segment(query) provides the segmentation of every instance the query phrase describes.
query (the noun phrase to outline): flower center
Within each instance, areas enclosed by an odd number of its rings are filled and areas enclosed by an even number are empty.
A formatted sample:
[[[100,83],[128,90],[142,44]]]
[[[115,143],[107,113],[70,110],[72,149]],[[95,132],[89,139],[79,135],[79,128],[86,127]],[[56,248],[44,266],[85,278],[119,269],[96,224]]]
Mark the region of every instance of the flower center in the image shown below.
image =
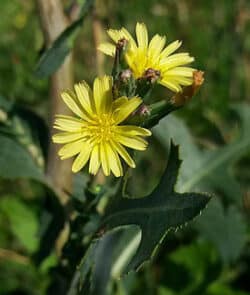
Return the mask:
[[[143,75],[143,77],[151,83],[155,83],[160,77],[161,74],[159,70],[156,70],[152,68],[147,68],[149,69],[146,69]]]
[[[113,136],[113,129],[114,121],[111,116],[112,115],[107,114],[103,114],[101,115],[96,117],[95,124],[91,125],[88,126],[89,136],[91,139],[92,140],[96,141],[99,143],[105,141],[109,141]]]

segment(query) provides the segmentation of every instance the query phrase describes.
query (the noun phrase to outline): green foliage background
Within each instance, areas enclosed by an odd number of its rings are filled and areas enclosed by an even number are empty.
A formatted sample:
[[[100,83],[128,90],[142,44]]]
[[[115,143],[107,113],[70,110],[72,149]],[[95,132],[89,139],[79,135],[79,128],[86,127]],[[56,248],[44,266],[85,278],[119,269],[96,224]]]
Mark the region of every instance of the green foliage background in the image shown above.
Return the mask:
[[[132,273],[121,279],[117,279],[117,269],[113,271],[113,279],[109,286],[110,294],[123,295],[127,294],[164,295],[243,295],[250,294],[249,278],[250,270],[250,229],[249,225],[250,201],[250,141],[249,137],[250,119],[249,93],[250,89],[250,5],[247,0],[223,0],[219,1],[171,0],[137,0],[121,1],[98,1],[98,8],[104,29],[111,27],[116,28],[123,26],[133,31],[137,21],[145,21],[151,34],[166,34],[169,42],[178,39],[183,40],[183,48],[196,57],[195,67],[205,71],[205,84],[193,100],[181,110],[163,120],[156,127],[147,152],[136,155],[139,164],[129,180],[128,188],[140,196],[150,193],[158,182],[166,164],[166,155],[171,137],[180,145],[183,162],[177,185],[178,191],[207,191],[217,194],[202,215],[181,230],[171,234],[163,241],[153,262],[137,273]],[[47,239],[42,238],[48,224],[54,215],[59,229],[63,216],[56,203],[54,194],[45,184],[43,172],[47,149],[47,130],[49,107],[48,80],[35,77],[35,68],[43,49],[43,39],[34,0],[1,0],[0,25],[0,215],[0,294],[47,294],[47,289],[59,274],[54,267],[59,263],[54,251],[50,251],[49,241],[53,233]],[[89,16],[77,36],[74,51],[76,81],[84,79],[91,82],[96,74],[96,64],[93,49],[92,21]],[[78,174],[75,179],[74,196],[81,198],[83,176]],[[155,94],[156,101],[166,96],[166,90],[159,88]],[[105,59],[105,68],[108,73],[111,69],[111,60]],[[57,293],[65,285],[57,280]],[[43,254],[39,249],[41,245],[45,246]],[[64,0],[66,8],[70,2]],[[42,260],[42,264],[34,263]]]

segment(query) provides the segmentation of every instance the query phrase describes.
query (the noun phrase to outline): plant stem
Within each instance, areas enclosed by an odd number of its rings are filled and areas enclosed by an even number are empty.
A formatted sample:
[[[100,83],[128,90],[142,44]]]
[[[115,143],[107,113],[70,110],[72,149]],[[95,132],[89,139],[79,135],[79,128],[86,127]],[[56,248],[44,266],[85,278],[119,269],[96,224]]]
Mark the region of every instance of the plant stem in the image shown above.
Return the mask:
[[[64,29],[68,26],[69,22],[63,11],[63,7],[60,0],[37,0],[40,17],[41,25],[44,35],[47,49]],[[70,111],[63,102],[60,97],[60,93],[63,89],[72,88],[73,86],[73,82],[72,55],[70,54],[65,60],[65,61],[58,71],[51,76],[50,83],[50,95],[51,99],[50,114],[50,133],[52,133],[53,121],[56,114],[70,115]],[[63,203],[67,202],[68,196],[63,192],[67,191],[71,192],[72,180],[71,166],[72,164],[71,160],[61,161],[57,154],[59,148],[50,141],[46,174],[50,184],[59,192],[60,200]]]

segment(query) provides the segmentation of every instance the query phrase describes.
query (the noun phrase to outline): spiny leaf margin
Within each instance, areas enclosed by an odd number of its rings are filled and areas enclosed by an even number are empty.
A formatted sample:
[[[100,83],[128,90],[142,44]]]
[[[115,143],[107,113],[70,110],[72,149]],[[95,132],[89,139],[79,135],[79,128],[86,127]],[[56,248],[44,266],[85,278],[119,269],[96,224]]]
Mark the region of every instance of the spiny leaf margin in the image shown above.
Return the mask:
[[[171,141],[169,160],[167,167],[158,185],[151,194],[143,198],[137,199],[123,198],[120,194],[107,210],[102,222],[102,228],[108,231],[114,228],[129,225],[138,225],[142,232],[142,238],[136,253],[130,262],[126,269],[126,273],[132,270],[137,270],[145,261],[150,260],[158,245],[163,239],[169,230],[177,228],[191,220],[201,212],[205,208],[211,197],[210,195],[198,193],[186,193],[182,194],[175,192],[174,188],[176,183],[181,162],[179,158],[179,147],[175,145]]]

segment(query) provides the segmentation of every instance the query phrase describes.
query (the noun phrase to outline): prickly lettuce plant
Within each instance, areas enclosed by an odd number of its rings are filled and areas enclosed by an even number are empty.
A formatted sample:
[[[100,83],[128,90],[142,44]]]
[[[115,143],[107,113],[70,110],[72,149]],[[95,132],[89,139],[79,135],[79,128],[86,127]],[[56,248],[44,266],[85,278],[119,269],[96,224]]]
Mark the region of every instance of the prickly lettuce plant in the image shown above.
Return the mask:
[[[111,291],[112,279],[125,275],[131,271],[137,271],[146,262],[150,261],[166,235],[171,230],[177,230],[201,213],[211,198],[208,194],[186,192],[178,193],[175,188],[181,163],[179,148],[173,141],[169,142],[169,151],[166,168],[153,191],[147,195],[137,198],[133,194],[127,195],[127,185],[131,169],[136,169],[135,151],[145,151],[148,145],[144,138],[152,135],[150,129],[170,113],[184,106],[196,93],[204,81],[202,72],[186,66],[194,60],[188,53],[174,53],[182,44],[177,41],[165,46],[165,37],[155,35],[149,43],[147,29],[144,24],[136,23],[136,42],[126,29],[107,31],[114,43],[103,43],[98,49],[114,58],[112,74],[96,78],[93,84],[93,88],[83,81],[75,85],[74,89],[62,92],[62,99],[75,116],[57,115],[54,128],[60,131],[53,136],[53,141],[58,144],[63,144],[58,153],[62,160],[74,157],[72,172],[87,171],[85,166],[89,163],[87,180],[83,181],[83,177],[78,178],[82,191],[71,196],[71,203],[70,234],[62,253],[62,263],[57,269],[63,277],[68,276],[65,282],[70,294],[107,294]],[[173,94],[168,98],[158,101],[154,100],[154,87],[167,87]],[[39,260],[43,257],[43,253],[38,253]],[[58,284],[55,279],[52,289]],[[44,242],[46,245],[46,234]],[[129,154],[128,149],[132,150]]]

